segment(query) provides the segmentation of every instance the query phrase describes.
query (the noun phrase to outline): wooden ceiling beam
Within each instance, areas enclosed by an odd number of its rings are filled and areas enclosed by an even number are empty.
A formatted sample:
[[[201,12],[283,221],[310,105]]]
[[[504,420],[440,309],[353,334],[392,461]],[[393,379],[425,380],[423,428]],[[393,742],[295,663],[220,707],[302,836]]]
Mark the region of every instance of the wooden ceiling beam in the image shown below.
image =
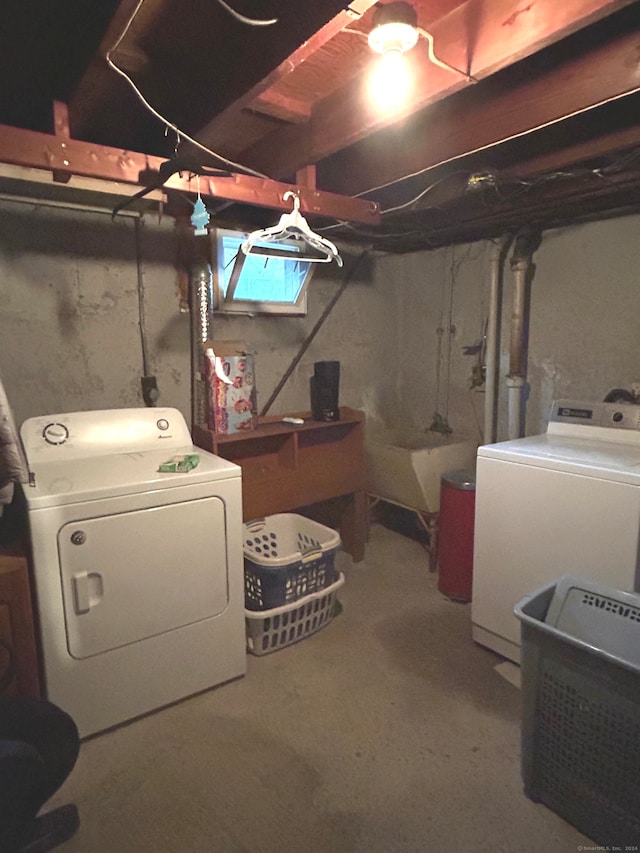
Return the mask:
[[[640,123],[632,126],[602,134],[593,139],[585,140],[557,148],[553,151],[527,160],[505,169],[500,169],[500,175],[505,178],[524,178],[578,166],[583,163],[636,148],[640,149]]]
[[[402,156],[389,158],[390,131],[384,131],[364,141],[352,151],[337,156],[331,161],[329,189],[334,183],[351,196],[371,188],[371,176],[375,174],[375,186],[383,186],[410,175],[425,171],[527,134],[637,91],[640,86],[640,71],[637,60],[640,37],[639,30],[624,32],[586,52],[568,59],[560,59],[550,67],[543,66],[536,74],[514,74],[502,81],[488,80],[471,92],[461,93],[446,103],[435,105],[404,126]]]
[[[48,171],[53,175],[75,175],[144,186],[159,170],[165,159],[144,154],[75,140],[65,135],[48,134],[0,125],[0,163]],[[299,195],[301,212],[307,214],[375,225],[380,221],[378,205],[373,202],[320,191],[313,186],[300,186],[239,174],[222,177],[200,177],[198,185],[188,174],[175,174],[164,184],[164,188],[195,194],[199,190],[202,195],[239,203],[279,210],[291,210],[291,202],[283,198],[286,191],[293,190]],[[63,112],[58,104],[57,116]]]
[[[284,79],[348,25],[358,19],[371,7],[376,4],[376,0],[353,0],[350,4],[337,14],[288,56],[286,60],[253,86],[248,91],[210,121],[195,134],[195,138],[204,145],[215,149],[220,139],[228,137],[228,126],[233,124],[242,110],[254,108],[261,112],[260,104],[266,102],[274,103],[276,96],[273,89]],[[310,119],[310,109],[306,119]],[[307,162],[298,164],[303,167]]]
[[[295,0],[284,2],[278,13],[279,23],[272,28],[251,28],[237,22],[219,4],[205,0],[191,0],[186,10],[180,0],[146,0],[139,8],[136,0],[122,0],[97,52],[70,100],[71,131],[76,138],[111,140],[122,137],[123,125],[132,144],[145,133],[145,128],[162,123],[144,108],[124,79],[107,65],[106,56],[121,35],[134,12],[129,31],[113,57],[114,62],[127,71],[154,108],[171,123],[208,145],[215,140],[215,131],[208,126],[201,127],[209,103],[223,118],[215,118],[211,128],[228,123],[227,107],[235,115],[323,43],[344,20],[359,18],[376,0],[353,0],[345,10],[346,0],[317,0],[302,15]],[[184,87],[197,80],[199,96],[203,105],[200,117],[191,119],[194,91]],[[185,20],[192,16],[197,28],[189,42],[184,42]],[[272,29],[278,33],[257,48],[258,32],[267,33]],[[250,51],[250,62],[241,57],[242,48]],[[115,104],[122,105],[117,111],[110,107]]]
[[[481,80],[563,38],[629,5],[633,0],[535,0],[525,5],[519,0],[469,0],[431,26],[436,55],[447,64]],[[380,130],[473,84],[462,74],[446,70],[429,62],[426,41],[422,39],[406,58],[411,58],[415,75],[413,99],[393,114],[382,115],[367,98],[364,81],[354,81],[315,106],[310,124],[274,131],[239,155],[242,161],[261,171],[276,177],[289,174],[306,163],[318,162]]]
[[[166,6],[167,0],[148,0],[136,11],[138,0],[122,0],[117,9],[95,55],[78,84],[69,104],[69,111],[71,130],[75,138],[80,138],[91,129],[97,118],[100,123],[122,121],[124,117],[111,107],[120,101],[119,95],[125,88],[125,82],[111,70],[106,61],[106,56],[123,32],[131,16],[135,13],[135,19],[131,26],[132,35],[140,29],[151,27]],[[133,53],[132,49],[123,55],[123,60]],[[131,73],[134,69],[129,60],[127,68]],[[139,57],[138,66],[143,61]]]
[[[272,89],[268,89],[256,98],[251,104],[252,111],[290,123],[297,124],[303,124],[309,121],[311,117],[311,107],[308,102],[285,96]]]

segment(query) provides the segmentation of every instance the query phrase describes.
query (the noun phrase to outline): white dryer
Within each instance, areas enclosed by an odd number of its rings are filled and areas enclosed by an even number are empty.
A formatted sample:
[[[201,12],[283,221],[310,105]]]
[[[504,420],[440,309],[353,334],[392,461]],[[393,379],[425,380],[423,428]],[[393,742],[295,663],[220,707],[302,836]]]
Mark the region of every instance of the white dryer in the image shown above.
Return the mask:
[[[554,402],[549,425],[545,434],[479,447],[477,460],[472,605],[473,640],[518,663],[520,659],[520,625],[512,610],[523,597],[566,573],[581,576],[627,591],[640,591],[640,406],[615,403],[586,403],[566,400]]]
[[[46,696],[73,716],[83,738],[246,673],[244,610],[241,481],[241,468],[194,446],[181,412],[167,408],[144,408],[71,413],[39,417],[25,421],[20,433],[29,465],[31,484],[24,486],[30,528],[37,609],[39,616]],[[161,473],[160,466],[175,456],[196,453],[199,460],[193,470]]]

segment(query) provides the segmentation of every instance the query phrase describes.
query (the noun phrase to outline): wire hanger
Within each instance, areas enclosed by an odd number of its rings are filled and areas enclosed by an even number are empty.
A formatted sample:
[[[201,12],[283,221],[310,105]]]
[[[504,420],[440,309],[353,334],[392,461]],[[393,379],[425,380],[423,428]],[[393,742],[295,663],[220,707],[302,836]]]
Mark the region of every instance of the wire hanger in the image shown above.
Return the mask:
[[[240,246],[245,255],[259,255],[275,258],[288,258],[299,261],[318,262],[330,262],[334,260],[342,268],[343,262],[336,247],[332,242],[311,230],[306,220],[299,212],[300,202],[298,194],[290,190],[283,194],[283,201],[293,197],[293,212],[284,213],[276,225],[250,233]],[[300,250],[300,244],[304,244],[304,250]]]

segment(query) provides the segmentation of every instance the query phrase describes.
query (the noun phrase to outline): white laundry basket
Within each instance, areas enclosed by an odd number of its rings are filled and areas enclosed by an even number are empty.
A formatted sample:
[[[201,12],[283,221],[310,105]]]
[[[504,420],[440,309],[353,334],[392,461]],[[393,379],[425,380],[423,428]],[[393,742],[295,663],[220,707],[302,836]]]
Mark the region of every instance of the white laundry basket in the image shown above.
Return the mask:
[[[324,590],[336,583],[339,577],[335,564],[335,556],[342,546],[339,534],[334,530],[300,515],[291,513],[280,513],[246,523],[243,528],[245,588],[245,608],[252,611],[265,611],[291,604],[314,593]]]
[[[247,633],[247,648],[250,653],[261,656],[293,644],[313,634],[328,625],[333,619],[336,611],[337,593],[344,583],[344,575],[340,573],[338,580],[326,589],[307,596],[291,604],[265,611],[255,611],[245,610]]]

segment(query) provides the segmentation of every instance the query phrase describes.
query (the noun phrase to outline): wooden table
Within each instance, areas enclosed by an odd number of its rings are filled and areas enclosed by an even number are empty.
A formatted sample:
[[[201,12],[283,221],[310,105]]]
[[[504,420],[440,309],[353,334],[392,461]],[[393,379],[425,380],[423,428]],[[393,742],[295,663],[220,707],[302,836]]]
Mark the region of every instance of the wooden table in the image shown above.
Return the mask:
[[[365,413],[346,407],[340,407],[340,421],[330,422],[315,421],[309,412],[292,414],[304,419],[304,425],[297,426],[281,422],[283,415],[260,418],[258,427],[254,430],[226,435],[216,433],[203,426],[193,426],[193,440],[197,446],[235,463],[242,467],[243,517],[245,521],[277,513],[296,511],[338,530],[345,550],[356,562],[364,559],[367,534],[368,512],[366,487],[364,443]]]

